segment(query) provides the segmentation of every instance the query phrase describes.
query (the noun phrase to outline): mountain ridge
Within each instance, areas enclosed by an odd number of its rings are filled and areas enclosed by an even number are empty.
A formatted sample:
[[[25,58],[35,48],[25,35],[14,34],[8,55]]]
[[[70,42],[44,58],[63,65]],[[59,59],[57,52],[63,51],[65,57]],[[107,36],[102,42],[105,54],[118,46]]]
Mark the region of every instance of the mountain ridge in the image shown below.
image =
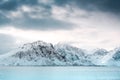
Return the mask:
[[[50,43],[48,43],[41,41],[36,41],[36,42],[24,44],[25,45],[21,46],[15,50],[14,50],[10,52],[6,55],[2,56],[0,56],[0,65],[8,66],[12,65],[13,66],[120,66],[119,64],[120,62],[120,48],[114,49],[116,50],[108,51],[104,49],[96,49],[92,54],[88,54],[89,52],[86,53],[86,50],[84,49],[79,48],[71,46],[72,45],[64,44],[58,44],[54,45]]]

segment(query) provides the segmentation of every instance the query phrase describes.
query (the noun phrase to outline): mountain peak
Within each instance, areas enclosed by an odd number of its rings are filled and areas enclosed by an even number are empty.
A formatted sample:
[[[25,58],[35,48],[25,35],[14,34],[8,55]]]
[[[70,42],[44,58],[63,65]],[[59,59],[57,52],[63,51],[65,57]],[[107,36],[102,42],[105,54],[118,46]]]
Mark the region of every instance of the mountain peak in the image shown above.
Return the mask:
[[[112,60],[114,59],[115,64],[117,62],[115,61],[120,61],[120,48],[118,48],[112,51],[108,51],[104,49],[96,49],[91,53],[93,54],[88,54],[88,52],[86,50],[69,45],[70,44],[59,43],[53,46],[51,43],[47,43],[43,41],[36,41],[34,42],[25,44],[17,49],[18,50],[14,50],[11,52],[9,52],[10,54],[6,56],[0,58],[0,65],[31,65],[40,65],[38,66],[45,65],[45,66],[52,65],[50,66],[57,65],[62,65],[66,66],[70,65],[75,66],[73,65],[80,66],[100,66],[98,65],[102,66],[104,64],[101,64],[101,59],[104,63],[106,60],[106,63],[110,60]],[[119,63],[118,66],[120,66]],[[106,65],[107,67],[107,64],[105,64]],[[113,59],[111,59],[112,57]]]
[[[105,55],[109,52],[107,50],[100,48],[102,49],[95,49],[93,52],[93,54],[98,55]]]
[[[52,46],[52,47],[54,46],[50,43],[47,43],[43,41],[39,41],[41,40],[30,43],[27,43],[21,46],[20,48],[23,49],[29,49],[33,47],[44,46]]]

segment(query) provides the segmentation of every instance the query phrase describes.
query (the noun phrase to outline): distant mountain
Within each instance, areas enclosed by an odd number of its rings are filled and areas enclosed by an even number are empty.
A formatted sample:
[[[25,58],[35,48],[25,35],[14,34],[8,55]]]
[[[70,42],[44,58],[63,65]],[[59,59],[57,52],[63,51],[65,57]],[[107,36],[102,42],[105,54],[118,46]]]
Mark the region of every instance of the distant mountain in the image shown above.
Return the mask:
[[[47,43],[42,41],[36,41],[38,42],[29,43],[25,44],[22,46],[12,51],[7,53],[8,54],[2,55],[0,57],[0,65],[13,66],[120,66],[118,63],[120,63],[120,48],[116,49],[112,51],[108,51],[104,49],[99,49],[93,50],[92,54],[87,54],[90,53],[86,51],[86,50],[71,46],[67,44],[60,44],[52,45],[51,43]]]
[[[120,61],[120,48],[116,48],[115,51],[115,52],[112,58],[114,59],[112,60],[119,61]]]

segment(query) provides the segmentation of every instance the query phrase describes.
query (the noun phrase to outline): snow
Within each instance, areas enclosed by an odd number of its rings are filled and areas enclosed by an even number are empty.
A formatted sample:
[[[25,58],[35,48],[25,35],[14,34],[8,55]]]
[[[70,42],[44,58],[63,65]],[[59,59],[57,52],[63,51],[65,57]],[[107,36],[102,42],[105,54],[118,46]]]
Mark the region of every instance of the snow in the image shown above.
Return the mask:
[[[90,52],[92,54],[88,54],[87,50],[82,49],[75,47],[72,46],[67,44],[60,44],[52,45],[51,43],[47,43],[42,41],[36,41],[36,42],[24,44],[24,45],[19,47],[12,51],[7,53],[8,54],[2,55],[0,57],[0,65],[15,66],[104,66],[120,66],[119,63],[120,63],[120,59],[116,61],[114,58],[117,55],[119,55],[120,48],[118,48],[112,51],[108,51],[104,49],[96,49]],[[119,58],[118,56],[117,58]]]

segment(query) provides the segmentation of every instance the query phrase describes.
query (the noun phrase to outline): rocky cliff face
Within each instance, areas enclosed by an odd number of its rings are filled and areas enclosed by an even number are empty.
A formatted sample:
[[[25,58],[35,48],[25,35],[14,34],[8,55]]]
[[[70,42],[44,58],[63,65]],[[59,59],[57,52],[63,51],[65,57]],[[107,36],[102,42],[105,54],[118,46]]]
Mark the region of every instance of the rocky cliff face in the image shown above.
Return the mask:
[[[36,42],[25,44],[17,49],[10,52],[6,55],[0,56],[0,65],[18,66],[100,66],[105,65],[105,66],[109,65],[113,65],[108,63],[114,62],[113,63],[117,61],[117,62],[119,61],[120,63],[120,49],[117,49],[117,50],[109,52],[104,49],[98,49],[94,51],[93,50],[93,54],[87,54],[88,52],[86,53],[86,50],[80,49],[69,45],[63,44],[52,45],[51,43],[41,42],[43,41],[38,41]],[[104,61],[104,64],[101,62]],[[118,63],[117,66],[119,66]],[[110,53],[112,52],[112,54]],[[107,57],[108,59],[106,59]],[[108,57],[109,55],[109,58]]]

